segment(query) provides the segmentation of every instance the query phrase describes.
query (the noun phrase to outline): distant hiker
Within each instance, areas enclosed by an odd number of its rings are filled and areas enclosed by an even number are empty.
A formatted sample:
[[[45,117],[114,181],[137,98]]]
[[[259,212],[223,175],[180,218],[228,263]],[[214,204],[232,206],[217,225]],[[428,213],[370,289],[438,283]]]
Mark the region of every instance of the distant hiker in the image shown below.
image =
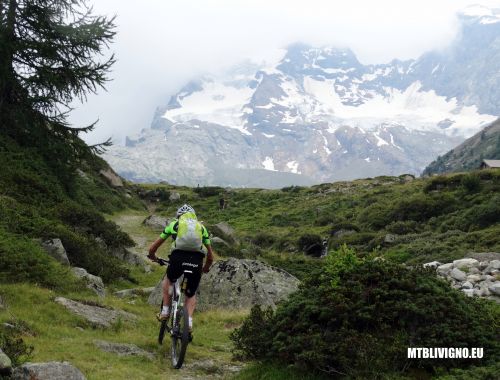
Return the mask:
[[[225,200],[223,196],[221,196],[219,200],[219,208],[220,210],[224,210],[225,208]]]
[[[196,291],[200,283],[202,272],[207,273],[210,269],[213,259],[213,253],[207,229],[198,221],[195,211],[191,206],[185,204],[177,210],[176,219],[166,226],[158,239],[153,243],[149,249],[148,258],[153,261],[157,261],[156,252],[168,237],[172,237],[174,241],[172,247],[172,251],[169,257],[170,263],[163,281],[162,287],[163,291],[163,307],[159,317],[162,320],[168,320],[170,314],[171,294],[173,283],[184,273],[185,268],[193,272],[186,274],[187,282],[185,305],[188,311],[189,317],[189,325],[190,333],[192,330],[192,318],[196,303]],[[206,248],[207,254],[205,265],[202,267],[204,256],[204,247]]]

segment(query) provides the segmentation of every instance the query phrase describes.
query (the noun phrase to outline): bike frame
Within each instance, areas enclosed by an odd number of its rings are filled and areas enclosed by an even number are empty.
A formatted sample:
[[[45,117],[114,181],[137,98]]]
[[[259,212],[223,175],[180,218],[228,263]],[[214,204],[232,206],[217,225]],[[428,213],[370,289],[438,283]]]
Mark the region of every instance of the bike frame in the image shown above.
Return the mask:
[[[184,307],[184,293],[186,285],[186,279],[184,275],[187,273],[192,273],[192,271],[185,270],[182,276],[182,281],[179,281],[180,277],[173,285],[173,291],[171,301],[171,312],[173,316],[172,326],[176,326],[177,322],[177,316],[178,316],[177,312],[179,309]],[[173,328],[170,333],[173,334]]]

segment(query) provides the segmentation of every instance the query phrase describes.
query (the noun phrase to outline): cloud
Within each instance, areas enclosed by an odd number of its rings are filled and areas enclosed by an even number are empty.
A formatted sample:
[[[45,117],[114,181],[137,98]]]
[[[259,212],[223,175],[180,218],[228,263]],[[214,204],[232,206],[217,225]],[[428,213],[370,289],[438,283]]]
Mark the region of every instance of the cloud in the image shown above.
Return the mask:
[[[362,63],[381,63],[396,58],[404,59],[415,58],[427,50],[446,48],[459,31],[455,12],[469,2],[460,0],[422,0],[418,2],[403,0],[353,0],[349,2],[310,0],[251,0],[140,0],[91,0],[96,14],[116,15],[118,34],[111,50],[116,53],[118,61],[110,75],[114,80],[107,85],[108,91],[89,97],[87,104],[78,104],[70,119],[76,125],[88,124],[99,117],[100,123],[94,132],[85,138],[93,144],[112,135],[116,143],[122,143],[125,136],[149,127],[155,108],[166,103],[171,95],[190,79],[204,72],[218,72],[248,57],[260,61],[276,55],[276,51],[290,43],[299,41],[319,46],[332,45],[352,48]],[[500,0],[484,0],[479,3],[500,7]]]

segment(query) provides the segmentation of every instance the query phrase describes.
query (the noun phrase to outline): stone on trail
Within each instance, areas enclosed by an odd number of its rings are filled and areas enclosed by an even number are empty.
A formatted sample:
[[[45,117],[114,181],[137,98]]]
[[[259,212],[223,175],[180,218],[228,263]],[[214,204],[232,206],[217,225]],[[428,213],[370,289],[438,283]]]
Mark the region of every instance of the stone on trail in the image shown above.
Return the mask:
[[[54,300],[74,314],[83,318],[93,325],[106,328],[111,326],[114,323],[120,320],[134,320],[137,318],[133,314],[119,310],[109,309],[102,307],[89,305],[61,297],[58,297]]]
[[[101,278],[97,276],[93,275],[89,273],[83,268],[74,267],[72,270],[75,276],[82,279],[86,282],[88,288],[92,290],[100,297],[105,297],[106,293],[104,284]]]
[[[64,265],[69,266],[70,264],[66,251],[61,240],[59,239],[51,239],[42,242],[41,245],[44,250],[51,256],[59,262]]]
[[[298,289],[299,280],[282,269],[272,267],[259,261],[231,258],[227,260],[215,262],[209,273],[203,275],[200,285],[197,310],[222,309],[230,309],[234,310],[250,308],[254,305],[270,306],[274,308],[278,302],[285,299],[292,293]],[[148,302],[153,305],[161,304],[162,291],[160,282],[150,296]]]
[[[14,369],[11,380],[86,380],[85,376],[81,372],[81,371],[67,362],[48,362],[46,363],[27,363]]]
[[[146,358],[150,360],[154,360],[154,354],[145,350],[144,350],[133,344],[127,344],[110,342],[102,340],[97,340],[93,342],[98,348],[106,352],[112,353],[121,356],[141,356]]]

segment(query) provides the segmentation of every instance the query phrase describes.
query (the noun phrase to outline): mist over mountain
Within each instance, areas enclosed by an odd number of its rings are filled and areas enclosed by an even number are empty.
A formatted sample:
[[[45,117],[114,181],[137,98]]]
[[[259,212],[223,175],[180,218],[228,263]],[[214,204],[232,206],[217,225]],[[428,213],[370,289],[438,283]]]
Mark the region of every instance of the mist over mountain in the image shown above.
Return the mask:
[[[500,10],[477,6],[467,8],[461,16],[462,31],[458,39],[446,50],[426,53],[417,60],[394,60],[386,64],[362,65],[351,50],[332,47],[314,47],[298,43],[290,46],[280,61],[266,66],[245,62],[220,75],[206,75],[187,84],[164,105],[158,108],[150,128],[126,139],[126,145],[112,147],[105,157],[122,176],[137,181],[167,181],[173,184],[276,187],[406,173],[419,174],[434,159],[462,142],[496,119],[500,112]]]

